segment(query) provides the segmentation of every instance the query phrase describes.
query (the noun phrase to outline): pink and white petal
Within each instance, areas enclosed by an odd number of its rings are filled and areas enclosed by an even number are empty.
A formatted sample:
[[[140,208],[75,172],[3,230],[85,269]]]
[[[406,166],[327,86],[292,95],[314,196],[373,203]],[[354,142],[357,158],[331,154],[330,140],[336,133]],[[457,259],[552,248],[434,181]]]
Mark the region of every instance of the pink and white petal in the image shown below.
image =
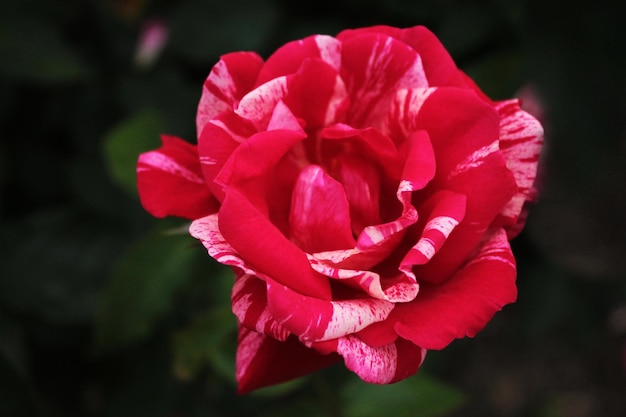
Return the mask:
[[[284,100],[287,105],[299,119],[303,120],[306,127],[312,129],[326,126],[343,118],[349,106],[349,101],[346,88],[336,69],[320,59],[308,59],[303,61],[298,71],[294,74],[287,77],[286,94]]]
[[[408,28],[400,28],[381,25],[364,28],[345,30],[336,37],[343,42],[367,33],[377,33],[392,37],[414,49],[420,56],[429,86],[455,86],[473,89],[483,99],[489,100],[469,77],[459,70],[450,55],[440,41],[430,30],[423,26],[416,26]]]
[[[198,137],[202,131],[207,122],[214,118],[223,111],[232,110],[238,100],[246,93],[252,89],[259,72],[263,63],[262,59],[256,54],[251,52],[236,52],[221,56],[220,60],[212,69],[204,84],[202,93],[198,108],[196,121]]]
[[[284,341],[279,341],[241,326],[239,330],[239,336],[236,360],[236,378],[238,382],[238,394],[244,394],[263,387],[288,381],[324,368],[339,362],[340,356],[333,354],[323,355],[312,349],[306,347],[293,336],[289,337]]]
[[[243,260],[232,246],[228,243],[219,230],[218,221],[218,213],[194,220],[190,226],[189,231],[190,235],[199,240],[207,250],[208,254],[218,262],[230,266],[235,267],[243,273],[249,275],[258,277],[264,279],[263,275],[259,272],[253,269]]]
[[[327,300],[331,300],[331,290],[328,280],[312,269],[304,252],[286,238],[283,234],[253,202],[236,187],[230,186],[227,193],[219,213],[219,228],[225,239],[246,262],[257,271],[256,275],[268,276],[302,294]]]
[[[412,269],[420,278],[420,282],[428,282],[432,284],[440,283],[446,280],[465,263],[468,257],[476,251],[485,234],[498,214],[515,193],[517,188],[512,173],[508,169],[501,153],[495,152],[482,159],[479,165],[435,184],[436,188],[444,189],[466,196],[465,214],[461,223],[457,225],[446,240],[444,244],[428,262],[422,265],[417,265]]]
[[[465,162],[473,162],[473,166],[477,167],[480,160],[491,153],[495,141],[496,146],[500,135],[499,116],[494,108],[482,100],[472,90],[448,87],[450,88],[439,88],[427,96],[417,113],[410,112],[415,118],[411,125],[428,132],[437,160],[437,176],[441,178],[449,176],[454,172],[460,170]]]
[[[501,212],[502,222],[506,224],[510,239],[523,228],[523,219],[519,218],[525,203],[534,200],[536,196],[536,191],[534,187],[540,152],[543,141],[543,129],[539,121],[528,113],[520,109],[518,100],[509,100],[496,103],[496,108],[500,116],[500,149],[506,159],[507,167],[513,172],[518,188],[517,192]]]
[[[400,264],[400,270],[405,271],[411,271],[413,266],[427,263],[442,247],[451,233],[455,228],[463,219],[465,215],[467,197],[463,194],[459,194],[446,190],[442,190],[432,195],[424,204],[420,206],[421,213],[429,213],[427,218],[419,223],[416,230],[421,230],[421,236],[417,242],[404,257]]]
[[[139,156],[136,168],[138,191],[141,203],[146,210],[155,217],[176,216],[191,219],[198,218],[217,211],[218,205],[205,182],[202,174],[196,146],[176,137],[163,135],[161,139],[163,145],[158,149],[144,153]]]
[[[264,131],[255,134],[235,149],[215,179],[217,183],[224,187],[231,183],[239,183],[259,178],[269,173],[290,150],[299,142],[308,136],[298,125],[298,130],[289,130],[285,129]],[[275,110],[279,111],[284,108],[280,104],[274,108],[271,117]]]
[[[438,87],[430,88],[416,88],[400,89],[396,91],[390,105],[387,117],[382,128],[382,132],[390,137],[399,145],[415,131],[419,129],[416,123],[416,118],[428,97],[436,91]]]
[[[377,384],[387,384],[397,382],[415,374],[425,358],[426,350],[415,345],[409,341],[398,338],[394,342],[384,346],[373,347],[366,344],[354,335],[341,338],[337,342],[337,353],[343,356],[346,367],[355,373],[365,382]]]
[[[499,229],[483,244],[475,257],[451,278],[439,285],[422,284],[419,294],[413,302],[397,305],[389,320],[395,323],[394,327],[399,336],[427,349],[442,349],[456,338],[475,336],[504,305],[514,302],[517,298],[515,261],[504,230]]]
[[[308,253],[326,250],[335,250],[353,247],[355,243],[351,229],[350,210],[346,196],[342,185],[330,176],[318,165],[309,165],[300,172],[292,194],[292,204],[289,218],[290,226],[290,239],[304,251]]]
[[[336,339],[359,331],[373,323],[385,320],[394,307],[393,303],[382,300],[368,298],[338,301],[330,301],[302,295],[291,289],[268,278],[267,283],[267,296],[269,309],[273,317],[290,332],[298,336],[301,341],[308,341],[312,342]]]
[[[411,133],[403,144],[405,149],[400,150],[406,157],[402,175],[402,180],[410,183],[411,187],[414,191],[423,189],[435,176],[436,172],[436,161],[434,152],[429,135],[425,130],[419,130]]]
[[[341,75],[345,82],[352,102],[348,117],[349,123],[356,127],[363,127],[367,126],[380,127],[389,107],[390,101],[397,89],[404,88],[428,87],[420,56],[408,46],[390,37],[373,33],[365,33],[359,36],[348,39],[342,42],[342,64]]]
[[[289,331],[274,319],[269,310],[267,302],[267,296],[266,283],[262,280],[252,275],[244,273],[239,270],[236,274],[236,279],[231,293],[232,310],[238,320],[239,324],[257,332],[264,334],[280,341],[284,341],[289,335]]]
[[[271,80],[266,83],[259,86],[249,92],[239,101],[234,110],[237,115],[250,122],[260,131],[265,130],[277,103],[283,99],[287,92],[287,76],[283,76]]]
[[[223,201],[224,195],[223,188],[214,181],[228,159],[237,147],[257,131],[251,125],[230,111],[227,111],[222,113],[215,118],[210,120],[204,127],[198,139],[198,152],[203,175],[211,191],[220,202]]]
[[[325,35],[314,35],[303,39],[287,43],[274,52],[267,60],[259,74],[256,85],[258,86],[276,78],[297,72],[302,62],[309,58],[319,58],[328,64],[336,70],[339,70],[341,59],[341,43],[332,37]]]
[[[399,273],[394,277],[385,277],[383,280],[378,273],[367,270],[345,269],[334,266],[323,258],[323,254],[307,254],[313,269],[322,274],[331,278],[361,289],[370,297],[395,303],[402,302],[407,302],[413,300],[417,294],[419,289],[415,276],[411,273]]]

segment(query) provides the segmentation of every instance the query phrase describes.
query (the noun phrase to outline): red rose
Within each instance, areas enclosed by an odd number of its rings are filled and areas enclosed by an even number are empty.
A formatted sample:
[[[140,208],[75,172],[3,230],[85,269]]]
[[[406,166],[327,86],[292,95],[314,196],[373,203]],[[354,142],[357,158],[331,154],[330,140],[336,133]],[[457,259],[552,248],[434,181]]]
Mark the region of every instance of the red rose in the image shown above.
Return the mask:
[[[493,102],[459,69],[434,35],[423,27],[404,29],[379,26],[341,32],[337,37],[317,35],[284,45],[265,61],[252,52],[225,54],[206,79],[197,114],[198,148],[179,139],[163,136],[163,148],[140,155],[137,171],[141,203],[155,216],[177,215],[193,220],[189,233],[200,240],[215,259],[234,268],[236,279],[232,294],[233,310],[240,324],[237,371],[240,393],[287,380],[343,359],[347,367],[369,383],[395,383],[417,372],[427,349],[441,349],[457,338],[476,335],[503,305],[516,301],[516,266],[508,241],[522,229],[524,203],[534,197],[533,187],[543,130],[534,118],[520,109],[518,100]]]

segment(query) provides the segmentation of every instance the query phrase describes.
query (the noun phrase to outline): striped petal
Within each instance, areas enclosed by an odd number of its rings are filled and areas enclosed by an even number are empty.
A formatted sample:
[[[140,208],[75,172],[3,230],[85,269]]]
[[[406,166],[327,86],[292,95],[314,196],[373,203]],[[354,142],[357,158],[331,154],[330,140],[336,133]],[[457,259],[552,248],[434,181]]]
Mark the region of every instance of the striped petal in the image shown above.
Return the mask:
[[[524,204],[535,199],[536,193],[534,186],[541,147],[543,142],[543,129],[539,121],[528,113],[520,109],[518,100],[509,100],[497,103],[496,108],[500,116],[500,139],[499,143],[500,149],[506,159],[507,167],[512,171],[518,188],[517,192],[501,212],[505,224],[506,224],[510,239],[519,233],[523,227],[523,221],[520,217]]]
[[[342,185],[323,171],[319,165],[309,165],[301,171],[292,193],[292,202],[290,216],[290,237],[305,252],[316,252],[324,250],[332,250],[353,247],[355,242],[352,236],[349,205]]]
[[[176,137],[163,135],[161,148],[140,155],[136,166],[138,191],[141,202],[145,209],[155,217],[176,216],[192,219],[204,216],[217,210],[218,206],[216,201],[209,191],[202,174],[196,147]]]
[[[337,35],[337,39],[345,42],[350,39],[359,37],[365,34],[380,34],[391,37],[407,45],[419,54],[427,81],[430,86],[455,86],[473,89],[483,100],[487,98],[471,79],[458,69],[454,61],[437,36],[424,26],[416,26],[408,28],[400,28],[381,25],[370,27],[346,30]]]
[[[223,55],[219,62],[214,66],[204,84],[196,118],[197,132],[199,136],[207,122],[225,110],[232,110],[236,102],[246,93],[252,89],[263,62],[257,54],[249,52],[237,52]]]
[[[287,381],[327,367],[338,362],[341,358],[335,354],[320,354],[316,350],[307,348],[293,336],[288,338],[284,341],[280,341],[240,326],[236,359],[236,378],[238,382],[238,394],[244,394],[259,388]]]
[[[339,338],[356,332],[371,324],[386,319],[394,307],[393,303],[382,300],[368,298],[339,301],[328,301],[302,295],[285,286],[267,279],[267,291],[268,305],[273,317],[292,333],[298,336],[301,341],[324,341]]]
[[[285,341],[290,332],[274,319],[269,310],[267,302],[266,289],[266,285],[264,281],[252,275],[243,273],[240,270],[236,272],[236,280],[232,290],[231,300],[233,312],[237,318],[240,325],[244,326],[259,333],[264,334],[280,341]]]
[[[393,277],[384,277],[384,280],[378,273],[371,271],[339,268],[321,260],[316,258],[319,254],[308,255],[312,268],[318,272],[328,277],[358,288],[365,292],[370,297],[395,303],[402,302],[407,302],[413,300],[418,293],[419,287],[413,274],[399,273]]]
[[[400,269],[404,271],[410,271],[416,265],[421,265],[426,263],[431,260],[436,253],[440,250],[455,227],[462,221],[465,214],[466,204],[466,196],[448,191],[441,191],[431,196],[429,200],[420,206],[421,213],[430,213],[426,220],[421,220],[415,230],[421,230],[421,235],[418,241],[409,251],[405,256],[400,265]]]
[[[515,283],[516,275],[515,261],[508,242],[506,234],[503,229],[498,229],[481,247],[475,257],[459,271],[442,284],[430,286],[423,283],[417,297],[413,302],[397,305],[389,320],[395,323],[394,327],[399,336],[428,349],[441,349],[448,345],[453,339],[476,335],[503,306],[516,301],[517,291]]]
[[[336,352],[343,357],[346,367],[355,373],[365,382],[377,384],[387,384],[397,382],[415,374],[425,358],[426,350],[406,340],[399,339],[387,345],[375,347],[369,346],[355,336],[347,336],[336,341]]]
[[[348,119],[350,124],[356,127],[370,126],[375,127],[380,127],[389,107],[390,101],[398,88],[415,88],[428,86],[420,56],[409,46],[390,37],[373,33],[364,33],[342,41],[342,78],[345,80],[352,103],[350,109]]]
[[[339,70],[341,59],[341,46],[340,42],[331,36],[323,35],[314,35],[303,39],[287,43],[274,52],[267,60],[259,74],[256,85],[258,86],[278,77],[285,76],[297,72],[304,61],[310,58],[320,59],[336,70]]]

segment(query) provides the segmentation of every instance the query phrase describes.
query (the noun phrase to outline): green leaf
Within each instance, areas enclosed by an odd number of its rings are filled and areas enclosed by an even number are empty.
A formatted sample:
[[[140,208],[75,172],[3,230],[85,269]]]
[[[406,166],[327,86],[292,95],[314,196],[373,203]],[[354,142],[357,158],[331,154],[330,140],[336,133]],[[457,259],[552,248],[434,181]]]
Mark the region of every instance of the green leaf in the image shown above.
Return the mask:
[[[341,394],[344,403],[345,417],[377,417],[391,414],[395,417],[434,417],[443,416],[453,411],[465,401],[465,395],[456,389],[425,375],[424,372],[395,384],[389,385],[372,385],[355,378],[345,384]]]
[[[136,164],[138,156],[142,152],[159,147],[159,136],[162,129],[162,120],[158,113],[151,110],[145,110],[139,112],[112,129],[106,136],[104,142],[104,153],[109,173],[119,185],[132,194],[136,196]]]
[[[178,290],[191,280],[194,274],[194,258],[198,252],[192,247],[193,239],[187,235],[155,233],[148,236],[134,245],[122,260],[115,267],[108,286],[103,293],[96,325],[96,349],[100,352],[104,352],[136,343],[148,336],[159,319],[170,311]]]
[[[236,321],[229,306],[214,309],[199,317],[188,326],[176,333],[173,340],[174,362],[174,370],[179,379],[190,380],[210,366],[219,374],[234,383],[235,370],[234,365],[234,358],[236,338]]]
[[[41,82],[63,82],[74,81],[84,78],[87,74],[87,69],[76,54],[67,44],[56,27],[46,21],[17,16],[12,19],[5,19],[0,24],[0,73],[6,77]]]

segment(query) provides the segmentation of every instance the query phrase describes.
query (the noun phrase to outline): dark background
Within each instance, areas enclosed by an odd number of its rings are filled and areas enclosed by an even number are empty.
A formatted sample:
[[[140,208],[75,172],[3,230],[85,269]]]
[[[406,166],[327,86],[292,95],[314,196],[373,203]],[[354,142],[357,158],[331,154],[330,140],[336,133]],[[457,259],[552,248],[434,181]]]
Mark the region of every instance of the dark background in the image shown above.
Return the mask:
[[[626,415],[626,31],[619,2],[482,1],[340,0],[330,1],[244,0],[27,0],[0,4],[0,416],[165,416],[459,416],[616,417]],[[234,323],[229,304],[231,276],[180,230],[180,220],[154,220],[141,209],[134,188],[134,164],[138,153],[158,146],[158,133],[164,132],[195,140],[195,111],[204,79],[221,54],[237,50],[254,50],[266,57],[284,42],[314,33],[337,34],[342,28],[387,24],[404,27],[423,23],[437,34],[458,63],[495,100],[522,95],[530,109],[540,108],[547,136],[538,185],[542,196],[531,212],[527,228],[513,243],[519,266],[519,301],[507,307],[474,339],[458,340],[442,352],[430,352],[419,375],[386,388],[366,385],[340,366],[294,382],[239,398],[234,393]],[[152,64],[139,65],[135,58],[141,29],[156,18],[170,30],[165,48]]]

